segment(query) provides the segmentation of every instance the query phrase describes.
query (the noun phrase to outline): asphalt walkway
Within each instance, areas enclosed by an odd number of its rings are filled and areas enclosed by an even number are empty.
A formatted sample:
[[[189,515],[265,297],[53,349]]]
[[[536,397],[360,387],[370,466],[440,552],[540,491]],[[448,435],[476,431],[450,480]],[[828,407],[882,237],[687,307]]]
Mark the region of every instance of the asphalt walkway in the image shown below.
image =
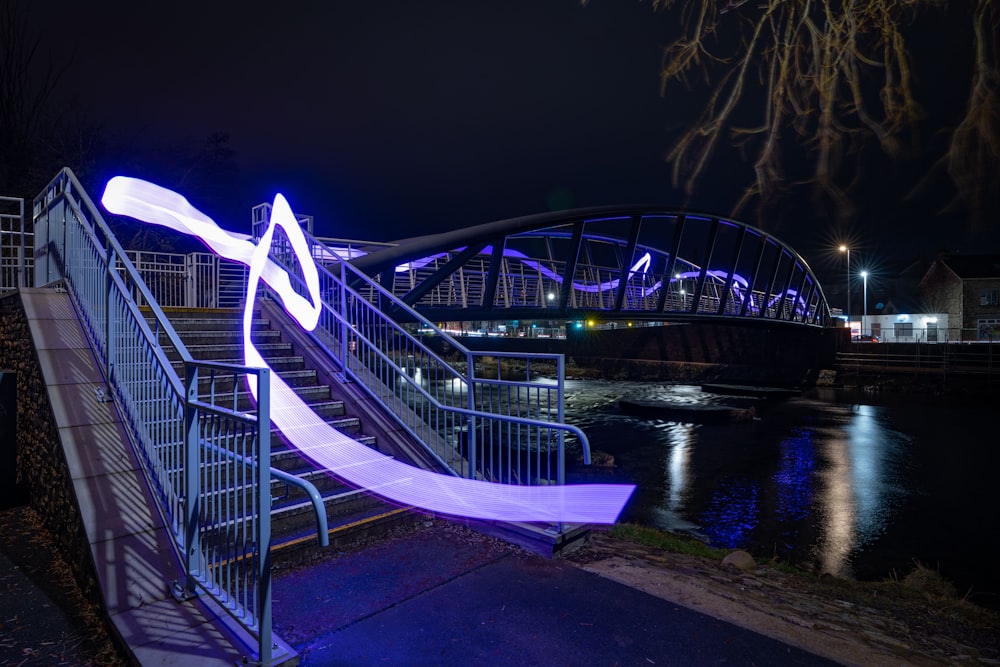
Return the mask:
[[[303,667],[366,665],[567,665],[571,666],[728,665],[828,665],[837,663],[590,573],[563,561],[541,558],[466,530],[435,522],[434,528],[413,531],[356,552],[336,553],[308,566],[278,567],[274,584],[274,631],[300,653]]]

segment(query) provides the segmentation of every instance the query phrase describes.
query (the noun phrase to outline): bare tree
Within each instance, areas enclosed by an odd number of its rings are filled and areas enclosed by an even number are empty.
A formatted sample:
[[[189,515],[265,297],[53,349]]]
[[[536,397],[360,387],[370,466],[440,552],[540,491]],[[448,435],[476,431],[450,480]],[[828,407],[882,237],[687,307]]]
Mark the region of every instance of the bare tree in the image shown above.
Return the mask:
[[[957,189],[955,204],[964,204],[969,210],[973,233],[981,231],[1000,222],[993,218],[1000,200],[1000,38],[1000,14],[992,0],[979,0],[973,12],[973,25],[975,62],[971,88],[964,116],[952,134],[949,150],[943,159],[947,164],[947,170]]]
[[[731,213],[735,216],[755,207],[757,220],[764,220],[790,187],[807,183],[814,185],[818,204],[837,220],[852,217],[851,180],[844,160],[875,140],[883,153],[895,159],[914,150],[922,109],[915,90],[913,60],[908,48],[906,29],[919,11],[972,9],[975,61],[974,72],[955,72],[971,78],[971,88],[963,120],[951,130],[951,141],[941,161],[956,188],[956,201],[972,212],[973,225],[981,225],[990,200],[998,188],[997,166],[1000,156],[998,14],[993,0],[969,0],[952,9],[940,0],[652,0],[653,10],[677,12],[682,30],[664,48],[661,78],[662,91],[679,82],[689,87],[704,86],[711,92],[697,119],[684,131],[668,153],[674,184],[691,194],[703,178],[720,142],[730,142],[752,161],[754,174]],[[793,175],[786,165],[804,158],[811,164],[807,173]]]
[[[43,63],[40,54],[41,36],[32,31],[26,16],[17,0],[0,0],[0,192],[7,194],[21,194],[32,185],[33,147],[45,116],[46,107],[65,69],[56,67],[51,60]]]

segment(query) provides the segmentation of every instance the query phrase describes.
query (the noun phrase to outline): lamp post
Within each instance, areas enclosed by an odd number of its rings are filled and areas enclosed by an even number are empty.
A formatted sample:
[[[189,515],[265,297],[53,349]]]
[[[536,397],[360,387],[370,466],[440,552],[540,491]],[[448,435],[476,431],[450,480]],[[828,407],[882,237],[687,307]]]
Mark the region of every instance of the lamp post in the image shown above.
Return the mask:
[[[864,288],[863,291],[863,315],[861,325],[861,332],[863,336],[865,328],[865,320],[867,316],[867,282],[868,272],[863,270],[860,274],[863,279]]]
[[[850,318],[851,304],[850,300],[851,296],[850,281],[851,272],[850,261],[850,249],[845,245],[840,245],[839,250],[846,253],[847,267],[847,309],[846,313],[848,326],[850,329]]]

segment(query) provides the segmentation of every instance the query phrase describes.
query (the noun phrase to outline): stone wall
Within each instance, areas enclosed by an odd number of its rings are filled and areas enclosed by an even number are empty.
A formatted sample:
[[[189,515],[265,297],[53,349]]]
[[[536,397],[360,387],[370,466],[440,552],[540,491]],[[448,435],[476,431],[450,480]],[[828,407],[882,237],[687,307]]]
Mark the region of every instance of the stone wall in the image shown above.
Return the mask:
[[[16,292],[0,298],[0,368],[14,370],[17,376],[16,446],[17,480],[27,491],[29,503],[42,519],[46,527],[56,539],[63,557],[74,567],[77,580],[87,598],[94,602],[101,603],[100,591],[93,573],[89,544],[78,508],[68,466],[62,448],[52,409],[20,295]]]

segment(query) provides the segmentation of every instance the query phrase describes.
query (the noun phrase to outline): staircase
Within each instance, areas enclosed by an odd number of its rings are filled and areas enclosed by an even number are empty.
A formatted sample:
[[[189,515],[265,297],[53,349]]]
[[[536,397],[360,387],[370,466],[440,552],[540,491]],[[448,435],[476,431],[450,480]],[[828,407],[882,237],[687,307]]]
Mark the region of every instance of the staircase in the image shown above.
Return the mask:
[[[326,509],[330,546],[344,546],[362,542],[386,533],[394,527],[418,521],[420,516],[411,510],[386,503],[366,492],[348,487],[289,447],[279,432],[272,430],[270,466],[312,483],[321,494]],[[307,363],[306,357],[297,353],[295,344],[284,338],[277,322],[264,317],[258,309],[254,315],[251,335],[256,347],[274,371],[322,418],[338,430],[371,447],[378,447],[377,437],[364,432],[361,418],[348,414],[344,399],[338,397],[332,385],[323,383],[318,371]],[[242,365],[242,309],[199,309],[163,308],[190,353],[195,359]],[[303,557],[303,551],[317,547],[316,519],[313,505],[305,492],[297,486],[272,478],[272,553],[275,561]],[[183,365],[177,352],[162,333],[160,343],[179,374],[183,377]],[[233,382],[226,385],[215,381],[215,401],[232,404]],[[235,405],[241,409],[252,409],[252,403],[245,386],[236,387]],[[208,378],[199,381],[200,387],[207,388]]]

